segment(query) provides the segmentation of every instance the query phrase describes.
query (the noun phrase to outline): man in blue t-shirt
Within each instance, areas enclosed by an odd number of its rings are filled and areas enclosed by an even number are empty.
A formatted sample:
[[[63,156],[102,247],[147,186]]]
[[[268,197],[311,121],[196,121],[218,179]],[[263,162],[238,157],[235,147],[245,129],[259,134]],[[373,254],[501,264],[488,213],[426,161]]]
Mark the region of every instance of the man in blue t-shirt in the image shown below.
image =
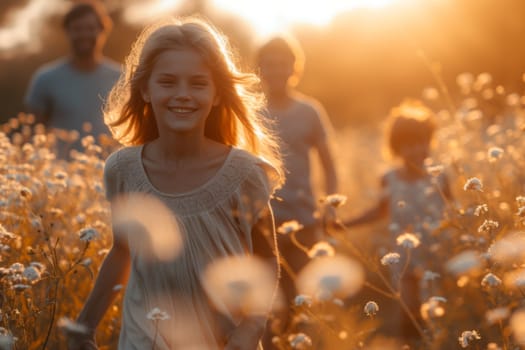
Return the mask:
[[[47,129],[53,131],[59,140],[57,150],[59,158],[67,158],[69,147],[80,148],[79,138],[87,134],[91,134],[96,137],[104,133],[109,134],[103,120],[102,106],[109,92],[120,76],[120,64],[102,55],[102,50],[111,27],[111,20],[101,3],[93,1],[82,1],[74,4],[66,14],[63,21],[63,27],[70,44],[70,55],[46,64],[38,69],[32,78],[24,100],[27,112],[35,115],[36,121],[45,125]],[[70,135],[76,135],[75,130],[79,133],[76,139]]]

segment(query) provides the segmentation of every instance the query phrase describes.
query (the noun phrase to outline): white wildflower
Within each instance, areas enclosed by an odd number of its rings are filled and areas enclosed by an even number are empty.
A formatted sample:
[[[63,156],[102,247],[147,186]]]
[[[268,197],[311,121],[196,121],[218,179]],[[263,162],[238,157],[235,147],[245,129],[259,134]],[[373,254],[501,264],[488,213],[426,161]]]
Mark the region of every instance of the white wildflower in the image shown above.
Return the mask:
[[[312,299],[310,296],[302,294],[298,295],[294,298],[294,304],[297,306],[303,306],[301,305],[311,306],[312,304]]]
[[[339,194],[332,194],[325,197],[324,202],[325,203],[335,208],[337,208],[345,204],[347,200],[347,198],[345,195]]]
[[[367,316],[371,316],[375,315],[379,311],[379,307],[377,303],[374,301],[369,301],[365,304],[364,309],[364,311]]]
[[[496,221],[488,219],[486,219],[483,223],[483,224],[479,226],[477,231],[480,233],[487,232],[489,232],[499,227],[499,223]]]
[[[425,281],[431,281],[435,280],[440,277],[440,274],[429,270],[425,270],[422,279]]]
[[[475,216],[480,216],[488,212],[488,205],[486,204],[482,204],[480,205],[479,205],[475,208],[474,213]]]
[[[393,265],[399,263],[400,259],[400,254],[394,252],[390,252],[386,254],[381,258],[381,264],[384,265]]]
[[[469,346],[469,342],[481,339],[480,335],[479,334],[476,330],[471,330],[473,331],[463,331],[460,337],[458,338],[460,346],[463,348],[465,348]]]
[[[477,191],[482,192],[483,190],[483,186],[482,182],[479,178],[475,177],[471,177],[473,178],[469,178],[464,185],[463,189],[466,191],[470,191],[469,190],[473,191]]]
[[[155,307],[146,315],[147,319],[155,321],[161,321],[165,320],[170,319],[170,317],[166,312],[161,310],[157,307]]]
[[[290,220],[292,221],[283,222],[285,223],[281,224],[277,230],[277,232],[281,234],[286,235],[290,234],[294,232],[300,231],[304,226],[299,223],[299,222],[295,220]]]
[[[426,169],[427,173],[435,177],[439,176],[444,170],[444,166],[439,164],[437,165],[428,166]]]
[[[491,162],[492,163],[497,161],[503,157],[504,150],[498,147],[491,147],[488,151],[487,157],[488,157],[489,162]]]
[[[420,241],[418,237],[414,234],[412,233],[403,233],[396,238],[396,244],[405,248],[409,248],[410,249],[418,247],[420,245]]]
[[[502,280],[498,277],[495,275],[491,273],[487,273],[483,278],[481,282],[481,285],[484,287],[496,287],[501,285],[502,284]]]
[[[504,320],[508,318],[510,314],[510,311],[508,307],[499,307],[494,309],[488,310],[485,314],[485,318],[490,325],[494,324]]]
[[[33,283],[41,279],[41,271],[35,267],[33,266],[29,266],[25,268],[23,272],[23,276],[30,282]]]
[[[323,241],[320,241],[315,244],[308,252],[308,256],[311,258],[323,257],[328,256],[334,256],[335,252],[334,248],[327,242]]]
[[[293,349],[305,349],[312,346],[312,342],[310,338],[306,334],[302,333],[299,333],[295,334],[291,334],[288,336],[288,340],[290,345]]]
[[[80,240],[87,242],[89,242],[99,236],[99,232],[94,228],[90,227],[86,227],[86,228],[81,229],[78,234],[79,234]]]
[[[516,199],[516,201],[518,205],[518,207],[522,207],[525,206],[525,196],[517,196]]]
[[[442,317],[445,313],[445,310],[441,303],[446,302],[446,299],[441,297],[430,297],[426,302],[422,303],[420,307],[420,311],[421,317],[425,320]]]

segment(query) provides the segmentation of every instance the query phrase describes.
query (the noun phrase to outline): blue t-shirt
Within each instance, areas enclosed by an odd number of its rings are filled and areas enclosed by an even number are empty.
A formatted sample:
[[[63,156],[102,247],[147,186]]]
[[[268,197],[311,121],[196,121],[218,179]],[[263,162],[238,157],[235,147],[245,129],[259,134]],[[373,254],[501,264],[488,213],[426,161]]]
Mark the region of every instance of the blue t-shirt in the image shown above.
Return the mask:
[[[82,133],[84,123],[90,123],[92,127],[91,135],[98,135],[109,132],[103,121],[102,107],[109,92],[120,76],[120,65],[112,60],[105,58],[95,70],[87,72],[76,70],[67,59],[61,59],[45,65],[36,72],[32,79],[24,101],[28,110],[46,117],[45,125],[49,128],[56,128],[70,130],[76,130]]]

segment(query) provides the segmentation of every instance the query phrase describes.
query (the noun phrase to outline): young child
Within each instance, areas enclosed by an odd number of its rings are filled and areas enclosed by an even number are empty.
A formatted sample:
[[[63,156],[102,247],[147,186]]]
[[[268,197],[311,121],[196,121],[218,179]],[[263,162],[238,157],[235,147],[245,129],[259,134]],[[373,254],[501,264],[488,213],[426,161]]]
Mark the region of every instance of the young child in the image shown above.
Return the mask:
[[[381,178],[382,194],[377,204],[357,217],[344,221],[344,225],[348,227],[371,222],[383,218],[389,218],[390,243],[388,251],[399,251],[401,257],[405,258],[406,253],[396,242],[397,237],[404,233],[413,233],[420,242],[419,246],[411,250],[410,263],[401,280],[401,292],[403,300],[407,303],[415,315],[419,315],[419,307],[421,300],[420,280],[424,269],[430,268],[421,263],[432,259],[424,255],[431,254],[431,246],[440,240],[434,234],[446,212],[446,205],[452,198],[447,178],[444,172],[429,173],[424,161],[429,157],[436,125],[433,119],[433,112],[418,101],[406,101],[392,111],[389,117],[388,137],[388,146],[390,153],[400,161],[400,165],[388,171]],[[391,266],[393,280],[398,279],[403,265],[402,259],[398,264]],[[410,331],[410,326],[402,324],[403,332]],[[410,322],[403,318],[402,323]]]
[[[329,140],[331,129],[330,122],[322,105],[314,99],[298,92],[296,88],[302,72],[304,61],[304,55],[298,42],[293,37],[284,35],[271,38],[259,47],[256,53],[256,59],[267,100],[267,116],[280,139],[285,169],[287,173],[286,182],[272,201],[272,205],[277,227],[288,221],[295,220],[304,227],[297,233],[297,240],[306,247],[310,247],[322,237],[322,218],[311,180],[311,162],[310,155],[313,150],[320,162],[324,183],[324,187],[318,195],[337,193],[337,177]],[[288,265],[283,270],[281,285],[288,300],[293,300],[295,293],[293,277],[309,260],[305,253],[291,242],[288,236],[279,235],[279,252]]]
[[[126,285],[119,345],[120,349],[256,349],[264,329],[266,316],[246,317],[238,322],[225,320],[212,306],[206,295],[201,277],[203,270],[216,260],[226,256],[258,254],[273,262],[277,284],[277,253],[275,249],[273,220],[269,200],[274,188],[282,182],[278,148],[271,134],[260,121],[259,112],[265,103],[263,97],[254,88],[258,82],[257,76],[237,71],[226,38],[204,20],[190,17],[154,25],[145,29],[137,40],[126,61],[124,74],[111,92],[105,111],[105,119],[115,138],[126,146],[107,157],[104,174],[107,196],[112,203],[119,196],[136,192],[152,195],[171,209],[179,225],[184,244],[181,253],[169,262],[141,256],[131,235],[127,238],[113,226],[113,244],[101,268],[94,287],[76,321],[93,332],[88,336],[69,336],[69,348],[74,349],[94,349],[94,331],[117,293],[113,288],[117,285]],[[157,328],[147,318],[147,313],[156,306],[164,312]],[[189,331],[180,337],[181,330]]]

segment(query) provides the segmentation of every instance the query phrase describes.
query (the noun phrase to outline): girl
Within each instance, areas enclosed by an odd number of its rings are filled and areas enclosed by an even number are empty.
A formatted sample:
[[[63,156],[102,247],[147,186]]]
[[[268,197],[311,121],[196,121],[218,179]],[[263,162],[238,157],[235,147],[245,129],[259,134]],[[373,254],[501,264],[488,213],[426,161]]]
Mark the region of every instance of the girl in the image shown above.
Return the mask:
[[[429,155],[436,126],[433,120],[433,113],[419,101],[408,101],[393,109],[389,117],[388,144],[391,154],[400,160],[400,165],[387,172],[381,179],[382,194],[377,204],[357,217],[344,221],[345,226],[349,227],[374,221],[383,218],[389,217],[389,250],[398,250],[396,238],[403,233],[413,233],[421,244],[412,250],[408,268],[399,281],[403,261],[391,266],[394,284],[400,284],[402,298],[411,309],[414,315],[418,315],[421,295],[420,283],[423,272],[422,264],[425,260],[425,254],[431,253],[432,245],[438,242],[437,231],[446,211],[446,204],[452,197],[447,178],[442,171],[431,175],[424,164]],[[403,319],[401,326],[405,336],[411,338],[415,336],[407,318]],[[398,251],[403,258],[405,251]]]
[[[209,24],[197,18],[190,18],[158,24],[145,29],[139,37],[126,61],[124,73],[110,94],[105,111],[105,120],[115,138],[126,146],[107,157],[104,174],[107,196],[113,207],[117,196],[139,192],[155,196],[175,214],[184,245],[179,255],[168,261],[142,256],[133,238],[122,235],[121,226],[115,225],[115,210],[113,210],[113,245],[101,268],[95,285],[76,322],[92,330],[89,336],[70,336],[69,347],[76,349],[94,349],[94,331],[115,296],[114,285],[127,285],[123,305],[123,319],[118,349],[255,349],[264,330],[265,317],[249,317],[233,321],[215,311],[205,293],[201,277],[204,269],[219,258],[232,255],[258,254],[271,259],[277,272],[273,218],[268,202],[273,191],[282,181],[278,149],[271,134],[262,125],[259,113],[263,106],[262,97],[251,88],[258,82],[255,76],[238,71],[225,38]],[[161,309],[149,318],[163,321],[150,322],[147,313],[157,306]]]

